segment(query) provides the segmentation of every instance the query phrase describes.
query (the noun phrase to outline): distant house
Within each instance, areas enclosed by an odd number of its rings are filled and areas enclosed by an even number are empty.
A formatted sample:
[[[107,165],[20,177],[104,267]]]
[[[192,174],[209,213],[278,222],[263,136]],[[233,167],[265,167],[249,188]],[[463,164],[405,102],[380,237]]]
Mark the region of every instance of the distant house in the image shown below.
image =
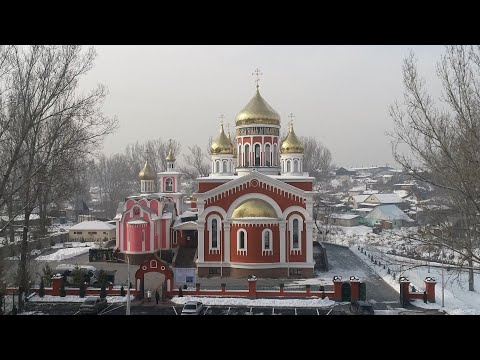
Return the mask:
[[[407,203],[395,193],[386,193],[384,194],[373,194],[371,195],[363,201],[363,205],[364,204],[368,206],[386,205],[393,204],[391,205],[396,205],[401,208],[407,207]]]
[[[358,186],[352,187],[352,188],[348,190],[348,195],[353,196],[362,194],[366,189],[365,185],[360,185]]]
[[[350,179],[353,178],[351,177],[356,175],[356,171],[354,170],[350,170],[343,167],[341,167],[335,171],[335,175],[337,179],[344,180]]]
[[[386,222],[391,224],[393,228],[399,228],[405,226],[411,226],[414,224],[414,220],[413,220],[401,210],[398,206],[394,205],[379,205],[372,210],[369,214],[364,217],[363,222],[365,225],[372,226]],[[387,225],[383,227],[389,228]]]
[[[331,224],[341,226],[355,226],[359,225],[359,215],[354,214],[340,213],[334,213],[330,215],[331,223]]]
[[[362,203],[371,195],[367,195],[361,194],[363,195],[355,195],[350,197],[348,201],[349,205],[354,209],[356,209],[360,207],[360,203]]]
[[[116,238],[116,226],[105,222],[99,221],[84,221],[80,223],[73,226],[69,230],[69,241],[78,241],[82,240],[89,241],[108,241],[112,240]]]

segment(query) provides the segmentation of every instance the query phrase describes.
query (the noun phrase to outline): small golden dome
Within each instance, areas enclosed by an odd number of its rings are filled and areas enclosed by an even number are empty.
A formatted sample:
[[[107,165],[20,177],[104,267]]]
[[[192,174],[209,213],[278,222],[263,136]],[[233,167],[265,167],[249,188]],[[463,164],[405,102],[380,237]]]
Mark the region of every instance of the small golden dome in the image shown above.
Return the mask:
[[[173,154],[172,148],[170,147],[168,154],[166,158],[166,161],[175,161],[175,158]]]
[[[210,149],[210,153],[213,154],[233,154],[233,147],[231,142],[225,134],[224,131],[223,125],[222,123],[219,136],[213,140]]]
[[[232,218],[278,218],[275,209],[269,204],[266,201],[258,199],[250,199],[243,202],[239,205],[237,207],[232,214]]]
[[[244,108],[237,114],[236,119],[236,126],[255,124],[259,124],[280,125],[280,116],[261,96],[257,87],[257,93]]]
[[[281,146],[280,151],[282,154],[303,153],[304,151],[304,147],[302,143],[297,137],[294,131],[293,126],[291,123],[289,131]]]
[[[147,160],[143,168],[139,173],[140,180],[155,180],[156,175],[154,171],[151,168],[148,163],[148,160]]]

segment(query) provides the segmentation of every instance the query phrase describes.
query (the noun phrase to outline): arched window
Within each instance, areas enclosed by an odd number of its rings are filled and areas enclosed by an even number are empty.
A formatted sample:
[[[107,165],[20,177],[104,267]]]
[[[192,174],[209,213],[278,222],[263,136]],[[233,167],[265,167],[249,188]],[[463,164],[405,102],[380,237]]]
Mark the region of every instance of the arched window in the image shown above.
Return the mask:
[[[241,145],[238,145],[238,167],[242,167],[242,152],[241,148],[242,149]]]
[[[249,150],[250,152],[249,147],[250,147],[249,144],[246,144],[245,146],[244,161],[244,165],[245,167],[249,167]]]
[[[221,218],[217,215],[213,215],[209,217],[208,222],[209,242],[209,246],[210,250],[219,250],[220,236]],[[209,253],[217,253],[212,251]]]
[[[282,159],[281,164],[281,170],[283,174],[285,171],[285,163]]]
[[[212,222],[212,248],[216,248],[218,247],[217,230],[218,230],[217,219],[213,219]]]
[[[255,161],[254,162],[255,166],[260,166],[260,144],[256,144],[254,148],[255,157]]]
[[[227,162],[225,159],[223,162],[223,173],[227,173],[228,171],[228,167]]]
[[[220,172],[220,163],[221,162],[217,161],[215,163],[215,172],[218,173]]]
[[[168,192],[172,192],[173,190],[173,180],[171,178],[167,178],[165,182],[165,191]]]
[[[278,145],[274,144],[273,149],[273,165],[276,166],[278,165],[278,159],[277,146]]]
[[[291,172],[291,162],[289,159],[287,162],[287,168],[286,172],[289,173]]]
[[[237,253],[246,254],[247,246],[247,234],[245,230],[243,229],[239,229],[237,233]]]
[[[300,248],[299,243],[299,220],[297,219],[293,219],[292,239],[292,248],[294,249],[298,249]]]
[[[294,161],[294,167],[293,172],[296,172],[294,173],[298,172],[298,161],[296,158]]]
[[[264,229],[262,233],[262,250],[265,251],[270,251],[273,249],[273,245],[272,242],[273,241],[272,237],[272,233],[271,229]]]
[[[265,166],[271,166],[271,153],[270,148],[271,150],[270,144],[266,144],[265,147]]]

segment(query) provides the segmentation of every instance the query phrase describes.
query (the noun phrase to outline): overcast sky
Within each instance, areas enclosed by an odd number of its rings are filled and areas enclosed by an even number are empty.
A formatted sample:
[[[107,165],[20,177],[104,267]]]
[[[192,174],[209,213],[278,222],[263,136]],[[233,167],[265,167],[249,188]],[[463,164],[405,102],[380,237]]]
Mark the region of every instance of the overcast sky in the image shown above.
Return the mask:
[[[392,121],[388,114],[388,107],[396,99],[401,99],[403,91],[401,68],[403,59],[412,48],[419,59],[419,68],[434,93],[439,93],[439,83],[435,76],[435,64],[443,50],[443,46],[314,46],[95,46],[98,54],[94,68],[83,81],[82,88],[90,88],[99,83],[106,85],[110,92],[104,108],[105,114],[118,117],[120,126],[117,132],[106,139],[104,149],[106,155],[123,151],[126,144],[156,138],[181,140],[183,150],[196,143],[205,149],[209,136],[218,134],[220,113],[225,113],[226,121],[233,129],[235,116],[255,94],[254,78],[251,74],[258,67],[263,73],[260,83],[260,91],[265,100],[280,114],[282,127],[286,126],[290,112],[295,115],[295,129],[298,136],[315,136],[330,149],[335,165],[343,166],[394,165],[389,138],[384,134],[392,129]]]

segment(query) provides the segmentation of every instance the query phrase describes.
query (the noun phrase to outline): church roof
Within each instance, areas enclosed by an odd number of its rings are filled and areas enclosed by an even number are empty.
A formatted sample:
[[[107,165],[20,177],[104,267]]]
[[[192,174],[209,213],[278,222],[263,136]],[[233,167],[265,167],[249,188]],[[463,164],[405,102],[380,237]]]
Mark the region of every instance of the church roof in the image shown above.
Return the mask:
[[[140,180],[155,180],[156,175],[154,171],[153,171],[148,163],[148,161],[147,159],[143,168],[139,173]]]
[[[210,149],[210,153],[213,154],[233,154],[234,151],[233,146],[231,142],[225,134],[224,129],[222,123],[219,135],[214,139],[213,140]]]
[[[296,153],[294,154],[303,153],[304,151],[304,147],[302,143],[298,138],[295,133],[293,128],[293,124],[291,124],[289,130],[289,131],[281,146],[280,151],[283,154]]]
[[[277,218],[276,210],[269,204],[265,201],[260,199],[248,199],[237,206],[232,215],[232,218]]]
[[[236,119],[236,125],[238,126],[256,124],[261,124],[280,125],[280,116],[263,98],[260,94],[258,88],[257,89],[256,94],[242,110],[237,114]]]

